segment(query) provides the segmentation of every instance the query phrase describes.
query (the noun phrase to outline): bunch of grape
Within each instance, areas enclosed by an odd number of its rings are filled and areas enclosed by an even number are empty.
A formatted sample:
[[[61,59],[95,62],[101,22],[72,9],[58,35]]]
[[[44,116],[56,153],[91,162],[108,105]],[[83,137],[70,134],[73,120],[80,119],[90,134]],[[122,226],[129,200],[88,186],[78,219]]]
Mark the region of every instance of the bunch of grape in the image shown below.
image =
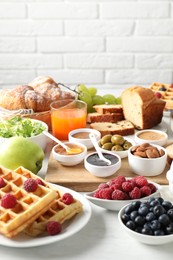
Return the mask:
[[[88,113],[95,112],[95,111],[93,107],[94,105],[109,104],[121,104],[121,97],[115,97],[114,95],[110,94],[106,94],[102,96],[97,94],[97,89],[94,87],[86,87],[85,85],[81,84],[80,83],[77,87],[76,91],[78,92],[78,99],[83,101],[87,103],[87,111]]]

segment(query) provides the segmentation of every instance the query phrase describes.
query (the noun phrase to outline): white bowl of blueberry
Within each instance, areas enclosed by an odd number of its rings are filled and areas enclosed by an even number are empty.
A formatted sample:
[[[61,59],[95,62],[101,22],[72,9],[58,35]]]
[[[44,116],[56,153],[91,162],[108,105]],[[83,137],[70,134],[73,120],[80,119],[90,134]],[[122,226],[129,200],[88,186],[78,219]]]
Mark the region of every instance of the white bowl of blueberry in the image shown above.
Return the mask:
[[[121,225],[128,234],[129,235],[140,242],[147,244],[154,245],[158,245],[173,242],[173,206],[170,201],[166,201],[160,197],[155,198],[151,198],[145,201],[139,201],[132,202],[121,209],[118,214],[118,219]]]

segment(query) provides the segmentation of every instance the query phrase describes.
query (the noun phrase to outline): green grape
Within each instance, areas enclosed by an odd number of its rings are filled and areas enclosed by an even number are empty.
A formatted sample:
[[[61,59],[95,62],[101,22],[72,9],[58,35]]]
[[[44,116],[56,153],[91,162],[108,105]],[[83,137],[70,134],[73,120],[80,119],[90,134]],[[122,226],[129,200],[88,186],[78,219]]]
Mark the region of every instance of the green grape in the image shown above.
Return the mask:
[[[80,94],[79,92],[78,98],[79,100],[84,101],[87,105],[87,113],[90,109],[91,106],[92,108],[92,98],[90,94],[86,92],[81,92]]]
[[[92,101],[93,105],[97,105],[104,104],[104,100],[102,96],[98,95],[94,95],[93,97],[92,95]]]
[[[93,87],[89,87],[88,90],[91,96],[93,96],[97,94],[97,89]]]
[[[121,101],[121,97],[117,97],[116,100],[116,104],[121,104],[122,102]]]
[[[110,94],[105,94],[103,97],[105,103],[111,104],[115,104],[116,103],[116,99],[114,95]]]
[[[89,93],[88,89],[85,85],[81,84],[80,83],[77,87],[77,91],[80,92],[84,92]]]

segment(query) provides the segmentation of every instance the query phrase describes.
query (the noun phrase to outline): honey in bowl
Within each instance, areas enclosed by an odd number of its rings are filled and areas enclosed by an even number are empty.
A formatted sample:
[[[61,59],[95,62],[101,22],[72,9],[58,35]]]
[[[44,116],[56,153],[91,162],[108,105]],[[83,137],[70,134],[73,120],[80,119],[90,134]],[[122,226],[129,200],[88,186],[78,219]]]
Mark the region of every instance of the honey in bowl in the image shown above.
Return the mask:
[[[56,147],[55,152],[62,155],[73,155],[81,153],[85,150],[84,149],[76,144],[70,144],[69,142],[68,147],[72,150],[69,152],[65,150],[66,149],[61,146],[60,145]]]

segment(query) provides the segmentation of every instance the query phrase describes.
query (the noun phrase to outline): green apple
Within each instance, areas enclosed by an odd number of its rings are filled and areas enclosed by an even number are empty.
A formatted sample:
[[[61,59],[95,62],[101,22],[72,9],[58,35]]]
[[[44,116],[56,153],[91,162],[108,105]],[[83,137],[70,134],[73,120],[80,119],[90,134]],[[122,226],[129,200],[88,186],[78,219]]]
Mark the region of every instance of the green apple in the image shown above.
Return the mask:
[[[36,174],[37,174],[40,169],[41,169],[43,160],[44,158],[44,153],[41,147],[26,138],[22,137],[11,137],[5,142],[0,146],[0,165],[1,165],[9,169],[13,170],[21,166],[22,166]]]

